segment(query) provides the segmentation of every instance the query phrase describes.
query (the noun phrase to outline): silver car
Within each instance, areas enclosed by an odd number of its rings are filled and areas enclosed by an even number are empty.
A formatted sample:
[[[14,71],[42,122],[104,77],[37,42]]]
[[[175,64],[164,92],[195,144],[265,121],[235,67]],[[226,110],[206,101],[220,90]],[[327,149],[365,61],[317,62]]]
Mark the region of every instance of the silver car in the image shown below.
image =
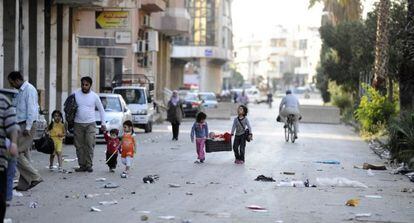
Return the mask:
[[[205,108],[217,108],[218,106],[218,104],[217,99],[215,93],[211,92],[202,92],[198,93],[199,97],[202,102],[202,106]]]
[[[122,136],[123,132],[123,123],[128,120],[132,122],[132,115],[125,102],[121,95],[117,94],[105,93],[99,93],[98,95],[100,98],[104,108],[105,112],[105,122],[107,130],[109,131],[112,129],[119,129],[119,136]],[[96,120],[96,139],[103,139],[104,137],[103,131],[101,129],[101,123],[99,112],[96,108],[95,114]]]

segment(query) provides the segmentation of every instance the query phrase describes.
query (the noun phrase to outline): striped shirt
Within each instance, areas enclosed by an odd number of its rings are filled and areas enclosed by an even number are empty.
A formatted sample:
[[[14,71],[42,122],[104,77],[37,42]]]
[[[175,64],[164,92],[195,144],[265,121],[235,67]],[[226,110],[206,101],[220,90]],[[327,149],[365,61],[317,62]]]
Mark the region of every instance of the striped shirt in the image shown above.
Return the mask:
[[[6,144],[6,137],[9,137],[10,135],[13,131],[18,131],[19,127],[16,120],[16,109],[12,105],[8,98],[2,94],[0,94],[0,168],[3,167],[3,168],[7,167],[7,160],[8,156]]]

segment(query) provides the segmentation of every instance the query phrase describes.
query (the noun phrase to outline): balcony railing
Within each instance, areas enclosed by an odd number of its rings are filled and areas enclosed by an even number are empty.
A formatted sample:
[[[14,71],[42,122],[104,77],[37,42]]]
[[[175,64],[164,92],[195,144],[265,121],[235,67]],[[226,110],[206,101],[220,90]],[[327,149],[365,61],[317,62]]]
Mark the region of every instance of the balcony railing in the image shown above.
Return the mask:
[[[134,8],[138,7],[137,2],[136,0],[125,0],[121,2],[116,0],[55,0],[56,4],[61,4],[70,5],[76,7],[101,7],[105,8],[106,7],[127,8]]]
[[[142,0],[141,3],[141,8],[146,11],[150,13],[156,12],[165,11],[166,7],[166,0]]]

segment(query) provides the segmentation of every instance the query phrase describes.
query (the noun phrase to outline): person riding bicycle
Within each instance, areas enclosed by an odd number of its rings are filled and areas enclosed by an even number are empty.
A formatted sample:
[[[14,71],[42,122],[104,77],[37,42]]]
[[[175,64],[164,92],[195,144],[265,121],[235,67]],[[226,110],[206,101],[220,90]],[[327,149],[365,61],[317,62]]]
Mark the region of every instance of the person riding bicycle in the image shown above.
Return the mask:
[[[301,118],[299,109],[300,107],[299,100],[292,94],[291,90],[286,90],[286,95],[282,100],[279,107],[279,114],[281,118],[281,120],[285,123],[284,128],[288,127],[287,126],[287,118],[290,114],[294,115],[293,123],[294,123],[295,134],[295,138],[297,138],[297,133],[299,132],[298,121]]]

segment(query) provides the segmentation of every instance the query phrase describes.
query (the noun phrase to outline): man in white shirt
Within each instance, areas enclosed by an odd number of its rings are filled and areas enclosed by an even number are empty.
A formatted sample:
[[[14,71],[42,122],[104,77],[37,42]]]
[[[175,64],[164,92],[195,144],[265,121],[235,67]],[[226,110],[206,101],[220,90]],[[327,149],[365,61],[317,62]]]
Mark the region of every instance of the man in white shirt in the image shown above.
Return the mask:
[[[279,107],[279,114],[282,120],[285,124],[284,128],[288,127],[287,126],[287,119],[288,115],[293,114],[294,118],[295,138],[297,138],[297,133],[299,132],[299,128],[298,121],[300,116],[300,112],[299,108],[300,108],[299,100],[293,95],[292,94],[291,90],[286,90],[286,95],[282,100]]]
[[[101,125],[103,130],[107,129],[106,128],[105,123],[105,112],[103,106],[99,97],[96,93],[91,90],[92,83],[92,79],[88,76],[81,78],[81,89],[76,91],[75,95],[77,106],[78,106],[74,122],[74,144],[76,148],[76,152],[78,161],[80,167],[74,170],[77,172],[93,172],[92,165],[93,167],[93,158],[95,143],[95,131],[96,127],[95,112],[95,108],[98,108],[101,120]]]
[[[8,80],[11,86],[17,89],[18,93],[13,103],[16,108],[16,119],[21,131],[19,132],[17,146],[19,153],[17,160],[17,168],[20,174],[18,184],[15,190],[24,191],[30,189],[43,181],[37,170],[32,165],[30,161],[30,150],[33,144],[33,137],[35,133],[35,123],[37,120],[39,112],[38,109],[38,97],[36,88],[27,81],[24,81],[23,75],[18,71],[13,71],[8,76]]]

